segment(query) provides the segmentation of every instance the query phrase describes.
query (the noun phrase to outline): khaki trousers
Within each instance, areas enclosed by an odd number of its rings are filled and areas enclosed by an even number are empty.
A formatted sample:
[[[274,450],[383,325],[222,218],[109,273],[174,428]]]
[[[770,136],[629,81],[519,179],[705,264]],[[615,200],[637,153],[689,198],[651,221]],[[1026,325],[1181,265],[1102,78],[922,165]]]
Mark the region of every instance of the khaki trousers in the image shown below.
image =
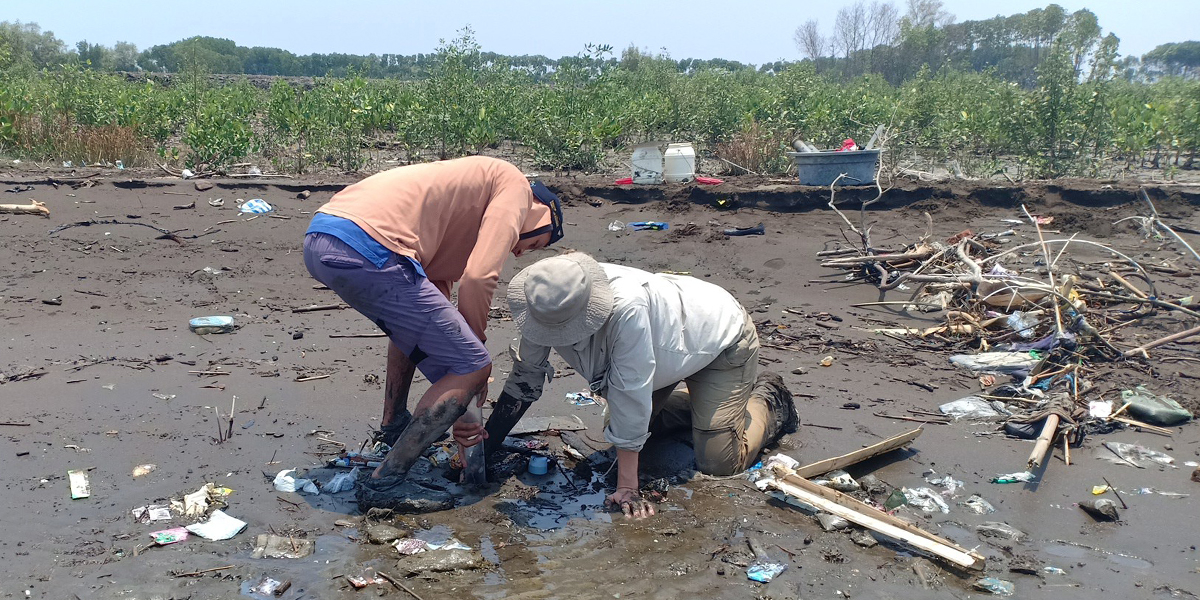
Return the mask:
[[[759,341],[754,323],[747,313],[742,333],[737,342],[720,354],[707,366],[683,381],[687,389],[680,389],[678,384],[654,391],[650,430],[655,436],[691,429],[698,470],[707,474],[721,476],[736,474],[752,465],[761,449],[775,433],[775,420],[765,399],[759,394],[752,394],[758,370]]]

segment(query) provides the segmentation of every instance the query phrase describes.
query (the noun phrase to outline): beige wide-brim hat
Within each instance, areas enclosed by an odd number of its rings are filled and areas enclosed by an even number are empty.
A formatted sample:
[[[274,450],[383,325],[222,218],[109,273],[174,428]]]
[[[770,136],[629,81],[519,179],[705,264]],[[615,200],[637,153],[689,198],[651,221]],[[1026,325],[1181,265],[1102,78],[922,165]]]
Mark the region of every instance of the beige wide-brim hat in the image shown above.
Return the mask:
[[[587,254],[575,252],[544,259],[522,270],[511,281],[507,289],[507,296],[513,319],[519,327],[522,337],[538,345],[553,347],[573,345],[593,335],[603,326],[613,309],[613,293],[606,274],[598,262]]]

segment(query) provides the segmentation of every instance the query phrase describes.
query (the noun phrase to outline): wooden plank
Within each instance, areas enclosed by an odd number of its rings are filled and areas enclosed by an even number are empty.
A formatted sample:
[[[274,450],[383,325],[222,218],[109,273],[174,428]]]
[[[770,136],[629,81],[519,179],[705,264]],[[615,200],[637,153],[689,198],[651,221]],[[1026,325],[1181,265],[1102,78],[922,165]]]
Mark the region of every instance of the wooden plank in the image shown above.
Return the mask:
[[[910,443],[922,434],[923,428],[917,428],[847,454],[827,459],[800,467],[795,470],[795,475],[804,478],[809,478],[852,465],[876,456],[902,447]]]
[[[787,468],[776,466],[777,478],[770,480],[768,485],[826,512],[844,518],[849,521],[905,543],[966,568],[974,570],[984,570],[985,558],[977,553],[963,548],[950,541],[911,525],[899,519],[863,503],[846,494],[816,484],[790,473]]]

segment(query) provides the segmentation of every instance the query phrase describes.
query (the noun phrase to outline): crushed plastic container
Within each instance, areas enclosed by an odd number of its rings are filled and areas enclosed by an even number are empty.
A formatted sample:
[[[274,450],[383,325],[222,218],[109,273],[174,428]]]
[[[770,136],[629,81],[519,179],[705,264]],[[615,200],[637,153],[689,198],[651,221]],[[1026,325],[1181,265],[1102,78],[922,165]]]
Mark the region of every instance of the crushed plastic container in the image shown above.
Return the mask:
[[[1171,426],[1185,423],[1193,418],[1191,412],[1184,408],[1176,401],[1168,397],[1154,394],[1139,384],[1134,390],[1125,390],[1121,392],[1122,403],[1132,402],[1126,410],[1136,418],[1147,423],[1162,426]]]
[[[972,395],[939,406],[939,411],[943,414],[954,417],[955,419],[968,418],[976,420],[982,420],[1001,419],[1005,418],[1005,414],[998,410],[988,401],[977,396]]]
[[[1015,592],[1015,587],[1013,583],[993,577],[988,577],[975,581],[974,588],[996,595],[1003,596],[1012,596]]]
[[[486,453],[481,439],[475,445],[461,448],[464,463],[463,474],[463,482],[467,484],[482,485],[487,483],[486,466]],[[483,424],[482,413],[482,408],[476,401],[470,401],[467,410],[463,416],[464,420],[479,424]]]
[[[982,373],[1011,374],[1031,370],[1041,358],[1027,351],[1005,352],[1000,352],[987,352],[971,355],[954,355],[950,357],[950,362],[956,366],[975,372]]]
[[[189,327],[192,332],[201,335],[216,333],[227,333],[235,330],[234,319],[232,316],[209,316],[194,318],[189,321]]]

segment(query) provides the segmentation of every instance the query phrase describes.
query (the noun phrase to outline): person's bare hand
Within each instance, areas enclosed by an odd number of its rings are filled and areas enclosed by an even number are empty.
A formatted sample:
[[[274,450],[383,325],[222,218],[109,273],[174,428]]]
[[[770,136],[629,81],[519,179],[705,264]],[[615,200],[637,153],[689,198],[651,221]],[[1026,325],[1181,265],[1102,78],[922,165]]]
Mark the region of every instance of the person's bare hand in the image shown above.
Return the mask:
[[[461,418],[454,423],[451,429],[453,439],[463,447],[470,447],[482,442],[488,438],[488,434],[484,426],[476,420],[465,421]]]
[[[618,487],[617,491],[607,497],[605,505],[611,509],[619,508],[626,518],[634,518],[641,519],[655,515],[655,510],[651,503],[642,498],[637,489],[625,487]]]

